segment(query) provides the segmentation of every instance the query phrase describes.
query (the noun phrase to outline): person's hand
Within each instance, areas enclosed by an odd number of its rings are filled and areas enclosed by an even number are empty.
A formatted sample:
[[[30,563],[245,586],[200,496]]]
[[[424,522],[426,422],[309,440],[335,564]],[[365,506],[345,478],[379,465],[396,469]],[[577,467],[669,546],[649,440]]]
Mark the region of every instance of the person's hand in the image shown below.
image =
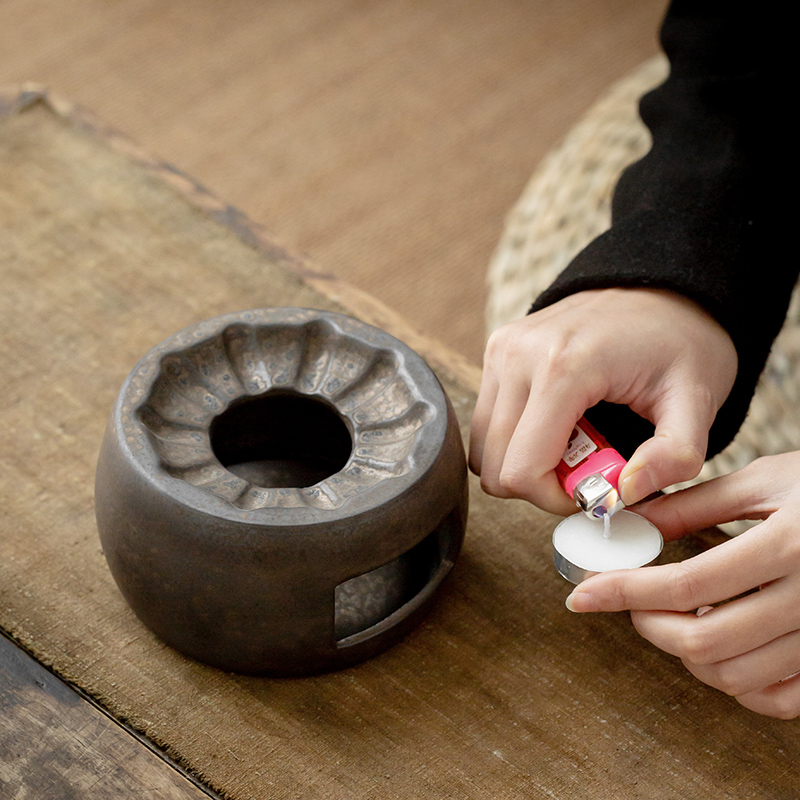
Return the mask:
[[[575,423],[585,411],[601,400],[624,404],[656,425],[655,435],[639,447],[621,475],[620,490],[625,504],[637,502],[655,491],[697,475],[704,461],[710,425],[733,385],[737,367],[736,351],[725,329],[693,302],[669,291],[646,289],[609,289],[580,292],[502,328],[491,335],[486,349],[482,383],[472,422],[469,467],[480,476],[484,491],[495,496],[523,498],[546,510],[564,514],[574,511],[574,505],[558,483],[554,470],[562,456]]]
[[[683,563],[605,573],[582,582],[568,598],[568,607],[576,612],[629,610],[638,633],[663,650],[680,657],[689,671],[702,681],[735,697],[745,707],[763,714],[788,719],[800,716],[800,451],[757,460],[740,471],[649,502],[636,509],[653,522],[670,539],[723,522],[744,519],[765,519],[743,534]]]

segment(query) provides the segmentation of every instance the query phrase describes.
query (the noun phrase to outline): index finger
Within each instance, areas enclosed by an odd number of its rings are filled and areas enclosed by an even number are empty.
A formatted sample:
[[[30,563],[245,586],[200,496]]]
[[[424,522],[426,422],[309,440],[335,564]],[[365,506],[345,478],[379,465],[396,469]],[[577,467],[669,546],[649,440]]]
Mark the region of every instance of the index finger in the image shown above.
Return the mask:
[[[596,575],[579,584],[567,600],[568,609],[578,612],[634,610],[690,611],[706,605],[713,605],[741,594],[783,576],[780,557],[772,550],[768,527],[771,521],[767,521],[745,533],[706,552],[682,562],[630,570],[618,570]]]
[[[539,399],[530,397],[506,449],[501,478],[504,484],[512,489],[514,494],[548,510],[569,512],[575,508],[558,483],[553,471],[563,455],[573,429],[583,410],[579,405],[570,405],[568,397],[562,403],[557,403],[548,411],[543,411]]]

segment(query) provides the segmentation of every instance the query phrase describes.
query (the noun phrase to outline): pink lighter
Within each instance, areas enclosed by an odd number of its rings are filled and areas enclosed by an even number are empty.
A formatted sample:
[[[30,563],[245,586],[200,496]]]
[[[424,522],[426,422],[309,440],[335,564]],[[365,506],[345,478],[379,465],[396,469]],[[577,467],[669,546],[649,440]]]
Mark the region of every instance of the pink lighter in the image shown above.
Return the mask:
[[[610,516],[625,506],[619,497],[618,484],[619,476],[626,463],[625,459],[606,441],[583,416],[575,425],[565,452],[556,468],[556,473],[563,488],[583,511],[591,518],[601,518],[606,515]]]

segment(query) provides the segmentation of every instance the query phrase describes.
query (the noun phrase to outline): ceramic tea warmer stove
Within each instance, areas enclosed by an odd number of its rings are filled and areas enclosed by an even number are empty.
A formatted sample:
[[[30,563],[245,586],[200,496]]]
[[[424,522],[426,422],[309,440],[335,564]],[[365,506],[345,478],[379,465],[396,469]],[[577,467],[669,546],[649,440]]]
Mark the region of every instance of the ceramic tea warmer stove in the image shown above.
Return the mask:
[[[466,464],[458,424],[443,388],[420,356],[386,332],[341,315],[308,309],[271,308],[227,315],[195,324],[158,345],[140,361],[125,381],[111,415],[101,449],[96,476],[96,515],[104,552],[118,586],[138,617],[166,643],[191,657],[226,670],[254,674],[301,675],[340,668],[370,657],[398,640],[418,622],[453,565],[463,540],[467,511]]]

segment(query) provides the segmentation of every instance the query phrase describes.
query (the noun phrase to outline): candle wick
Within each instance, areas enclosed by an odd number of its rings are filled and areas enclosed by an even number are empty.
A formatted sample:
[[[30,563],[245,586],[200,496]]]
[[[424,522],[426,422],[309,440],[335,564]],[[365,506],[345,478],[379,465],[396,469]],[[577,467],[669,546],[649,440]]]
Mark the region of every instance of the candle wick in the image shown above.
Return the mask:
[[[603,527],[604,525],[603,535],[604,539],[609,539],[611,531],[610,530],[610,522],[611,516],[607,513],[603,513]]]

